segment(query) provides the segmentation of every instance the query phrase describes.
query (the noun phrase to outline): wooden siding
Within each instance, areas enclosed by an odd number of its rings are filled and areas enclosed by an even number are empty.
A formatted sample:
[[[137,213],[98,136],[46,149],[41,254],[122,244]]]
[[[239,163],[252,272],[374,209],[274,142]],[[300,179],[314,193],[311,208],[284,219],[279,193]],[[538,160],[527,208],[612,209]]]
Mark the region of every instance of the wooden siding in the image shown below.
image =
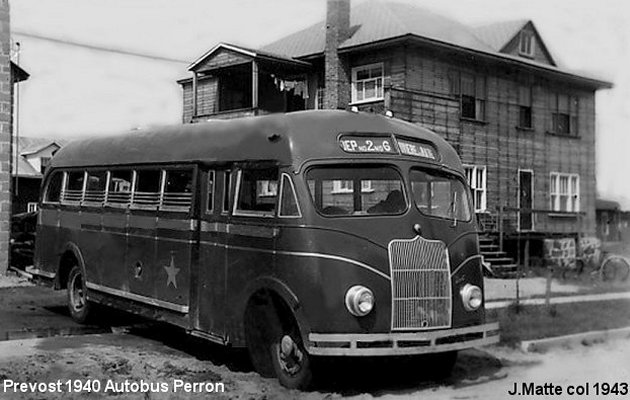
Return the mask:
[[[221,48],[212,54],[212,56],[207,58],[195,67],[195,71],[199,72],[236,65],[244,63],[251,62],[254,58],[232,50]]]
[[[535,77],[488,67],[476,70],[464,64],[410,46],[405,57],[392,57],[389,66],[389,71],[406,70],[406,79],[400,83],[391,76],[389,107],[397,117],[421,124],[435,131],[451,143],[459,153],[464,164],[487,166],[487,205],[489,211],[495,211],[498,206],[518,208],[518,169],[532,169],[534,182],[533,209],[550,210],[550,172],[577,173],[580,177],[580,208],[587,214],[580,218],[573,216],[549,216],[542,213],[535,213],[534,227],[537,232],[574,233],[581,229],[586,233],[595,234],[595,122],[594,91],[582,90]],[[449,93],[449,70],[455,70],[486,75],[486,103],[485,122],[461,120],[458,98]],[[548,133],[551,122],[551,94],[558,91],[579,97],[579,137],[575,138],[557,136]],[[518,86],[524,80],[533,82],[532,130],[517,129],[519,118]],[[516,229],[516,213],[508,217],[509,228]]]

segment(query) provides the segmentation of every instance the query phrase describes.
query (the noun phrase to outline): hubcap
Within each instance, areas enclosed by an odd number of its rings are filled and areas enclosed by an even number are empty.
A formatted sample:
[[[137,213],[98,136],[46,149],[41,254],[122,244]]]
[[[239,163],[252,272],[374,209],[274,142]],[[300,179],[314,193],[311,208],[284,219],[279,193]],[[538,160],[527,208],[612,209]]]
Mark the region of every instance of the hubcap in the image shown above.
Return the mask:
[[[294,375],[300,371],[304,355],[295,342],[289,335],[284,335],[281,340],[278,350],[278,356],[280,365],[284,371],[291,375]]]

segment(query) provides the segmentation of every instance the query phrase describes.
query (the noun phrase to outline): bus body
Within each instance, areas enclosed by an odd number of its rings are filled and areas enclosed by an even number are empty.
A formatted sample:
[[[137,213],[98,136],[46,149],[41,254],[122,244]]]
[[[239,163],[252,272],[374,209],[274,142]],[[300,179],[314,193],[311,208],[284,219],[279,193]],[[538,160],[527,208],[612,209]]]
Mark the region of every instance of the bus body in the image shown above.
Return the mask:
[[[254,366],[262,375],[278,377],[285,386],[304,387],[311,382],[314,356],[386,356],[428,354],[454,355],[457,350],[498,342],[498,324],[484,321],[482,264],[475,221],[461,163],[454,149],[436,134],[412,124],[380,116],[342,111],[306,111],[294,113],[179,126],[72,142],[55,154],[44,178],[38,221],[34,275],[60,289],[67,289],[70,312],[75,320],[84,321],[92,310],[89,304],[100,303],[180,326],[192,334],[225,345],[248,347]]]

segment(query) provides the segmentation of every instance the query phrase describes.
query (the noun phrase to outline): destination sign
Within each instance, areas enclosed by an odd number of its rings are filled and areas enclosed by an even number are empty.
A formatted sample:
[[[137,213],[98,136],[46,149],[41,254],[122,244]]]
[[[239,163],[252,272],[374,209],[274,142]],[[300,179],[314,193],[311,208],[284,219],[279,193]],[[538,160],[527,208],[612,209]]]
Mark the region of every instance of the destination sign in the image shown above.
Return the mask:
[[[436,151],[431,145],[423,143],[413,142],[402,139],[397,140],[401,153],[404,155],[426,158],[434,160],[438,159],[437,158]]]
[[[339,143],[343,151],[350,153],[372,153],[395,154],[399,154],[392,142],[391,138],[386,136],[382,137],[372,137],[350,136],[344,136],[340,138]]]

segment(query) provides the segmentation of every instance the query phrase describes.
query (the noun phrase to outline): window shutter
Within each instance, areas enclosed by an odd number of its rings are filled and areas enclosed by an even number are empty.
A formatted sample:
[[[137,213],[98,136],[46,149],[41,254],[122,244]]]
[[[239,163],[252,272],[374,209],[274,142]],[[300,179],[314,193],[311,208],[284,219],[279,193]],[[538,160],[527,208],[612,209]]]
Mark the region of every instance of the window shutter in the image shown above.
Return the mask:
[[[460,87],[459,72],[454,70],[450,70],[448,73],[449,83],[450,89],[450,93],[454,95],[459,95],[460,93]]]

